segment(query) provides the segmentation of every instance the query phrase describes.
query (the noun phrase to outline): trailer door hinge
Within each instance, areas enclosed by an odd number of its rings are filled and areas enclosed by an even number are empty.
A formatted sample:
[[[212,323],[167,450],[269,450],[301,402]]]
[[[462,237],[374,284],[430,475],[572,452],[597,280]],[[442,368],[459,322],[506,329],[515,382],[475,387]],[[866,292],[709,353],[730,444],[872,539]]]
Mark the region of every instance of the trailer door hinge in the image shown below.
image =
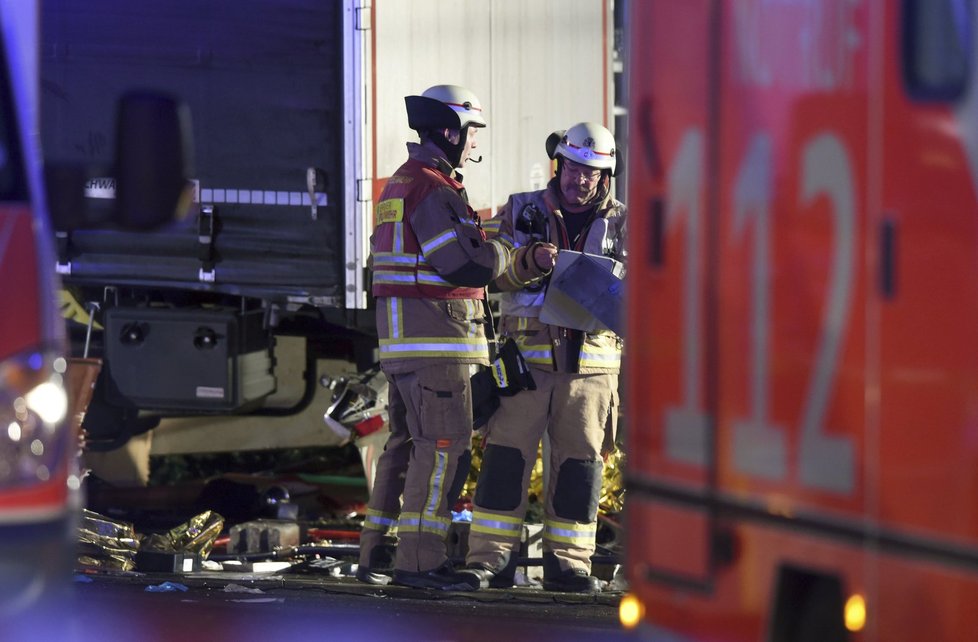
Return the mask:
[[[372,179],[356,179],[356,186],[355,193],[357,202],[367,202],[372,200]]]
[[[57,252],[56,272],[60,275],[71,275],[70,245],[70,236],[68,232],[64,231],[56,231],[55,235]]]
[[[198,217],[198,255],[201,265],[197,279],[202,282],[212,283],[215,279],[214,245],[215,235],[215,217],[213,205],[202,205]]]
[[[362,5],[355,8],[355,29],[361,31],[368,31],[371,27],[371,7],[368,2],[364,2]]]

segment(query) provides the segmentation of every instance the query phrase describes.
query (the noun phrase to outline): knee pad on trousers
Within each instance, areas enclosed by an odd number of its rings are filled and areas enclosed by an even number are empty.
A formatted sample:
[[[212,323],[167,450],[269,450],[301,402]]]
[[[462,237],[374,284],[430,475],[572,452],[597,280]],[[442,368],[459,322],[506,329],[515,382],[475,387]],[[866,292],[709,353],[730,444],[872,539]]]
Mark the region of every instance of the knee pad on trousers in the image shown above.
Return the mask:
[[[449,491],[447,498],[449,511],[454,509],[469,473],[471,466],[471,450],[467,449],[459,458],[454,476]]]
[[[553,506],[555,514],[561,518],[582,522],[592,522],[596,520],[602,482],[601,475],[604,466],[600,460],[590,460],[568,459],[561,464],[553,496]]]
[[[511,511],[519,507],[525,493],[522,484],[525,462],[521,450],[514,448],[490,444],[485,448],[479,479],[477,484],[475,501],[478,506],[490,510]]]

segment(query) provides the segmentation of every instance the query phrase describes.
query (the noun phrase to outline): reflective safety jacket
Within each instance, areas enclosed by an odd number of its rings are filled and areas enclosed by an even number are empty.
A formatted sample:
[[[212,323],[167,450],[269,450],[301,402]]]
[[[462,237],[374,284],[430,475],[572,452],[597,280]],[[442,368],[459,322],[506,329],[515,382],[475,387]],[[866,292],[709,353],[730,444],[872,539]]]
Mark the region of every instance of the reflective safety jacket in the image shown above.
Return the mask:
[[[444,361],[487,365],[489,356],[485,327],[488,321],[483,303],[486,286],[506,270],[512,257],[509,244],[502,239],[486,240],[479,219],[468,204],[464,189],[436,145],[408,143],[409,158],[387,182],[376,207],[377,226],[371,240],[372,293],[375,297],[381,364],[385,371],[393,373],[408,372],[433,362]],[[514,278],[527,282],[544,275],[534,264],[526,266],[525,255],[533,249],[529,246],[514,256],[524,258],[524,266],[514,272]]]
[[[512,270],[507,270],[494,281],[494,287],[501,291],[499,335],[514,337],[528,365],[532,367],[568,373],[616,373],[620,371],[623,340],[611,331],[585,332],[545,324],[538,319],[546,293],[546,282],[533,282],[527,287]],[[606,188],[593,214],[576,241],[568,238],[559,204],[559,181],[555,176],[544,190],[513,194],[495,217],[485,223],[485,230],[489,238],[501,239],[516,250],[542,240],[550,242],[560,248],[606,255],[625,263],[626,209],[624,204],[611,197]],[[535,217],[542,218],[542,222],[532,226],[529,220]]]

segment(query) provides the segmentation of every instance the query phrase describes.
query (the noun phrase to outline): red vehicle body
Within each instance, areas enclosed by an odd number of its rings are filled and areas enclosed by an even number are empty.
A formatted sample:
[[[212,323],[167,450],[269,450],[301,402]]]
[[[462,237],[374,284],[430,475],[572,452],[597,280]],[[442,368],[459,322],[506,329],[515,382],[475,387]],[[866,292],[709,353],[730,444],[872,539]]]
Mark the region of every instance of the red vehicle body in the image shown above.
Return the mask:
[[[35,1],[0,1],[0,151],[0,321],[0,618],[15,618],[44,605],[46,599],[58,599],[70,573],[80,483],[76,467],[77,444],[66,420],[68,413],[64,327],[57,301],[57,279],[54,273],[53,233],[46,209],[37,137],[37,7]],[[11,632],[7,619],[3,630]]]
[[[0,573],[0,636],[4,639],[62,639],[72,624],[65,609],[76,547],[82,488],[78,467],[79,427],[101,363],[95,359],[66,359],[65,322],[60,309],[54,229],[81,229],[91,222],[72,205],[82,196],[86,166],[44,166],[40,153],[38,123],[38,5],[36,0],[0,0]],[[189,114],[177,98],[156,92],[134,91],[119,97],[115,146],[119,187],[130,196],[109,212],[107,221],[124,229],[156,229],[173,221],[189,184],[186,177],[191,144]]]
[[[976,9],[974,0],[649,0],[630,3],[629,185],[630,231],[627,379],[628,575],[644,613],[643,630],[691,640],[965,640],[978,636],[978,380],[978,60],[974,48]]]

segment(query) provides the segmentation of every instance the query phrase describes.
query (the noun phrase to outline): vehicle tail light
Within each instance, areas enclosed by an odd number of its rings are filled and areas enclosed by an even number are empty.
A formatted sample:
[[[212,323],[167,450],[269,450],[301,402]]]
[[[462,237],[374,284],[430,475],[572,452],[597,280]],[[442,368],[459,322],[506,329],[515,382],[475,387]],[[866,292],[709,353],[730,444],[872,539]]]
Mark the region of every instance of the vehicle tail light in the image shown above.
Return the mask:
[[[28,351],[0,361],[0,489],[47,482],[56,472],[59,465],[64,459],[67,443],[67,429],[68,399],[64,382],[67,361],[62,357],[40,351]]]

